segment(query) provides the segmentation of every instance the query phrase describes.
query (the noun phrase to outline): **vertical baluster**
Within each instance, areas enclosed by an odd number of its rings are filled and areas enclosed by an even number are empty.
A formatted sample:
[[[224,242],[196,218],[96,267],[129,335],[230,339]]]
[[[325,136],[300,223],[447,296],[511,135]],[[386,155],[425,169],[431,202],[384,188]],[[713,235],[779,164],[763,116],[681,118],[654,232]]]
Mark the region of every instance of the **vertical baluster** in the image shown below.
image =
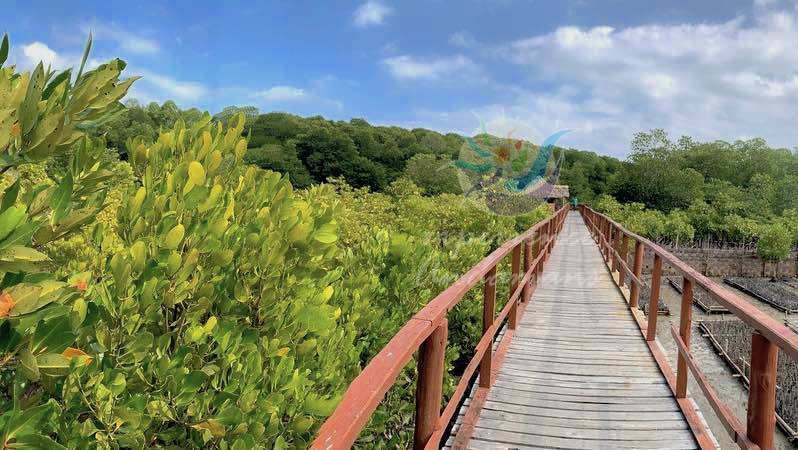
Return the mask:
[[[628,256],[629,238],[627,234],[622,232],[622,238],[621,243],[620,254],[621,260],[623,264],[619,265],[619,284],[621,287],[625,285],[626,272],[623,265],[628,265],[627,256]]]
[[[531,239],[526,239],[524,242],[524,274],[528,273],[532,266],[532,261],[533,257],[532,252],[532,246]],[[532,274],[529,279],[523,288],[522,298],[521,301],[523,302],[527,302],[530,300],[532,291]]]
[[[545,261],[547,257],[548,245],[549,236],[548,229],[549,222],[546,222],[542,229],[541,252],[543,256],[541,260],[541,265]]]
[[[634,259],[633,272],[638,281],[641,279],[642,266],[644,251],[644,246],[640,241],[636,241],[635,246],[635,254]],[[630,302],[630,308],[637,308],[639,301],[639,297],[640,287],[638,283],[633,280],[631,283]]]
[[[595,213],[591,213],[592,235],[593,239],[597,241],[598,242],[599,229],[599,225],[597,221],[597,217]]]
[[[419,450],[424,448],[435,430],[435,426],[440,416],[442,397],[442,389],[445,354],[447,343],[448,323],[446,318],[424,342],[420,349],[418,364],[418,377],[416,389],[416,409],[415,418],[414,449]]]
[[[662,265],[662,261],[661,256],[655,253],[650,292],[650,300],[648,314],[648,319],[647,340],[651,341],[655,340],[656,334],[656,329],[658,314],[658,304],[660,289]]]
[[[489,332],[494,320],[495,310],[496,284],[496,268],[495,266],[484,276],[484,286],[483,291],[484,295],[483,304],[483,336]],[[492,346],[489,346],[485,352],[480,365],[480,387],[491,387]]]
[[[542,246],[542,227],[537,230],[535,239],[533,242],[534,257],[537,259],[540,254]],[[542,260],[540,260],[537,265],[535,269],[536,273],[535,274],[535,281],[537,285],[539,277],[542,272]]]
[[[599,221],[597,235],[597,241],[599,245],[601,253],[602,253],[602,257],[606,260],[606,254],[604,244],[604,238],[606,234],[606,223],[603,217],[599,217]]]
[[[610,249],[610,266],[613,272],[618,272],[621,265],[618,259],[618,250],[620,247],[619,243],[621,239],[621,230],[614,225],[612,225],[612,230],[611,239],[612,246]]]
[[[599,225],[598,230],[599,238],[599,242],[600,248],[602,252],[602,255],[605,256],[604,250],[604,239],[606,235],[606,222],[603,217],[599,217],[599,222],[598,220]]]
[[[518,287],[520,280],[520,273],[521,256],[522,244],[520,243],[514,247],[512,252],[511,269],[510,292],[509,294],[511,297]],[[514,304],[511,308],[508,315],[508,329],[515,329],[517,324],[517,306],[520,300],[520,295],[514,302]]]
[[[610,260],[610,243],[612,231],[611,225],[608,219],[604,218],[605,224],[604,247],[605,255],[605,259],[608,263]]]
[[[763,450],[772,450],[776,419],[775,414],[775,402],[778,347],[758,332],[753,332],[752,337],[749,398],[747,416],[747,437]]]
[[[679,334],[688,351],[690,350],[692,314],[693,286],[692,281],[684,276],[683,280],[681,308],[680,311],[680,329]],[[680,351],[677,360],[677,373],[676,394],[677,398],[685,398],[687,394],[687,389],[688,369],[685,358]]]

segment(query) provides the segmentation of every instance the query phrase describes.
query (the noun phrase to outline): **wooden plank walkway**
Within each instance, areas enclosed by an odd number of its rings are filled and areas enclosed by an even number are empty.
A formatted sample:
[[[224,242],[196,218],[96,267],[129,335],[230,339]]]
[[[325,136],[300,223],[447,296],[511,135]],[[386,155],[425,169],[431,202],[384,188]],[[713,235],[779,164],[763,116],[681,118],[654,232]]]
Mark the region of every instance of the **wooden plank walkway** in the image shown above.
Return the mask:
[[[578,213],[571,212],[531,301],[520,323],[503,364],[477,421],[469,448],[486,450],[551,448],[568,449],[691,449],[698,448],[686,421],[638,328],[623,297],[614,284],[596,245]]]

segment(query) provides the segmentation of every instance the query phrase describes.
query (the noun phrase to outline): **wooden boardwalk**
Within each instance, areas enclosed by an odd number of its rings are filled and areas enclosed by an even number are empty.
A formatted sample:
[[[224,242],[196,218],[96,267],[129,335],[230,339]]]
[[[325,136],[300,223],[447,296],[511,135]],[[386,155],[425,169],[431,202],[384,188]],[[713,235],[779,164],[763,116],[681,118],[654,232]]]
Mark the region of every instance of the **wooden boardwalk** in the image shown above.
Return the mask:
[[[686,421],[621,294],[616,287],[594,241],[579,214],[570,213],[530,304],[525,312],[475,426],[469,448],[487,450],[549,448],[572,449],[692,449],[698,447]]]

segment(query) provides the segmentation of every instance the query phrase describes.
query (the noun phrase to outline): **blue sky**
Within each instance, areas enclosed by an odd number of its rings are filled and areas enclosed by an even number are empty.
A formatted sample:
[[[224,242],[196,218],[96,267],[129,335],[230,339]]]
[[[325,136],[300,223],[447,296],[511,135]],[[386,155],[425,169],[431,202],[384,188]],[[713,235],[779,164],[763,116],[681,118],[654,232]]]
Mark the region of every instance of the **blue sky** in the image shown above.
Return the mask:
[[[128,75],[142,75],[131,95],[145,102],[173,99],[182,107],[194,106],[214,112],[229,104],[254,105],[265,111],[278,110],[337,119],[361,117],[375,124],[391,124],[472,134],[483,121],[493,134],[511,133],[537,141],[560,129],[574,129],[561,144],[619,156],[627,154],[632,134],[658,126],[677,136],[685,133],[704,140],[764,137],[774,145],[793,148],[798,85],[798,10],[793,0],[639,1],[635,0],[423,1],[372,0],[367,1],[195,2],[116,1],[50,2],[13,0],[3,6],[13,47],[12,59],[25,68],[42,59],[61,68],[76,64],[89,29],[94,33],[93,64],[117,56],[129,61]]]

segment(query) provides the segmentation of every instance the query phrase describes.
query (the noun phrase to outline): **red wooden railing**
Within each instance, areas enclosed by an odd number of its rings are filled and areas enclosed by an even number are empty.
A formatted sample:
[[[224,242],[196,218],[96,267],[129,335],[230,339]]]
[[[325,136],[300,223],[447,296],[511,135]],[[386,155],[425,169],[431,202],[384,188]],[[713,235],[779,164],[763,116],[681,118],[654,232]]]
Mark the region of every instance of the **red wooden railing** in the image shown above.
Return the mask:
[[[478,394],[470,405],[469,412],[479,409],[480,397],[484,403],[484,393],[490,386],[501,351],[493,352],[492,345],[506,318],[508,327],[501,345],[507,345],[517,324],[520,309],[530,298],[557,236],[563,225],[568,209],[564,206],[552,216],[505,243],[485,258],[413,316],[371,361],[351,384],[333,414],[323,424],[311,448],[329,450],[350,448],[387,392],[394,384],[398,375],[411,359],[415,352],[419,350],[417,382],[414,449],[437,449],[475,374],[479,370],[479,384],[482,395]],[[483,279],[483,334],[474,351],[474,356],[466,368],[449,402],[441,412],[444,362],[448,331],[447,313],[458,304],[467,292]],[[495,312],[497,267],[507,255],[511,255],[510,295],[507,304],[496,317]],[[521,277],[521,254],[523,250],[523,276]]]
[[[605,215],[596,212],[585,206],[580,206],[580,211],[610,268],[617,273],[616,283],[622,288],[629,283],[628,301],[633,314],[694,433],[702,448],[715,448],[687,396],[688,371],[692,373],[709,403],[731,437],[741,448],[772,450],[776,423],[775,404],[777,361],[777,348],[781,349],[791,358],[798,359],[798,335],[787,327],[759,310],[739,296],[701,274],[663,248],[642,237],[631,232]],[[722,402],[693,357],[690,348],[692,325],[693,286],[701,287],[712,297],[753,329],[751,355],[751,371],[746,426],[742,424],[728,405]],[[658,303],[663,260],[683,275],[683,281],[679,328],[672,326],[670,331],[678,346],[677,372],[675,376],[656,339],[657,313],[650,313],[647,320],[637,308],[642,281],[640,277],[645,248],[654,254],[649,311],[656,312]],[[631,270],[626,259],[630,241],[634,241],[635,253]]]

